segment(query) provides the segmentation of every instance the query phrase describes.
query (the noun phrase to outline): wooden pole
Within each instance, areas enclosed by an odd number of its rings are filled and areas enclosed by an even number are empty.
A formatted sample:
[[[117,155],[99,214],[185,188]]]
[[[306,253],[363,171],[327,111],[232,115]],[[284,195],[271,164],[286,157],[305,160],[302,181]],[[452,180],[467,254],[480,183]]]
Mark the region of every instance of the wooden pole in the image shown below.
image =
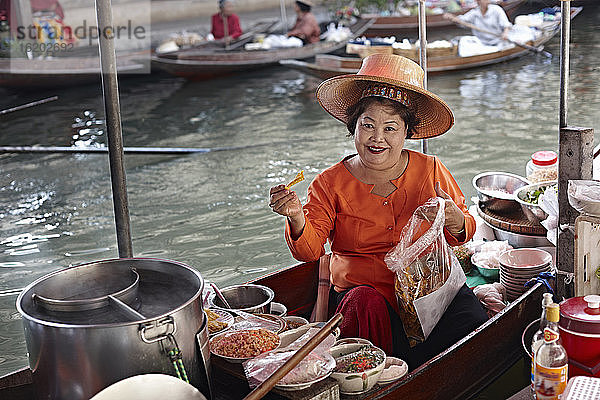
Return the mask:
[[[112,191],[119,258],[129,258],[133,257],[131,233],[124,160],[121,116],[117,76],[115,48],[114,43],[115,35],[112,29],[113,24],[111,0],[96,0],[96,8],[97,24],[99,31],[99,47],[104,104],[109,153],[109,163],[111,175]]]
[[[424,80],[423,85],[424,89],[427,89],[427,83],[428,79],[427,70],[427,54],[426,50],[427,46],[426,31],[426,24],[425,1],[423,0],[419,0],[418,10],[419,12],[419,29],[420,51],[420,65],[424,72]],[[421,139],[421,149],[422,153],[427,154],[428,152],[428,143],[427,139]]]
[[[0,115],[2,115],[32,107],[43,104],[49,102],[54,101],[58,99],[58,96],[53,96],[48,98],[28,103],[0,111]]]
[[[569,180],[592,179],[594,130],[590,128],[572,127],[565,127],[560,129],[559,136],[559,157],[558,180],[559,223],[557,248],[557,290],[559,297],[569,298],[574,296],[574,287],[573,280],[575,256],[574,251],[574,223],[579,213],[569,205],[567,190]]]

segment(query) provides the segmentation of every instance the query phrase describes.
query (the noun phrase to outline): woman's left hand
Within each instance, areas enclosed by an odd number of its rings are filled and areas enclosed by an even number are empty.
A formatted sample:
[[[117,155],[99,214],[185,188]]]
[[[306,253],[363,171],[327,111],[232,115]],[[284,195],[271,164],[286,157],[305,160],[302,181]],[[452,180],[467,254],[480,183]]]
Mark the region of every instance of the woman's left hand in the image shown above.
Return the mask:
[[[454,236],[462,234],[464,232],[465,224],[465,219],[464,215],[462,211],[456,204],[450,196],[446,192],[442,190],[439,182],[436,182],[435,186],[435,190],[437,195],[445,200],[445,226],[448,231]]]

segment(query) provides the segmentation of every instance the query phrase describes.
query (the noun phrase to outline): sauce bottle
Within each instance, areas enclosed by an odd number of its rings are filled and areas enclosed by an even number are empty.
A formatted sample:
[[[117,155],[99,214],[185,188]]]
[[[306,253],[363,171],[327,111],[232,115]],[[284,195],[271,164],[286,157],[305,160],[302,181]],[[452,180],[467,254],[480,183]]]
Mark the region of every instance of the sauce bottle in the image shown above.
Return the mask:
[[[559,343],[559,331],[558,327],[559,315],[559,305],[554,303],[547,306],[547,316],[548,324],[544,329],[544,342],[535,354],[535,360],[534,373],[536,397],[539,400],[556,400],[560,399],[562,394],[565,390],[568,376],[568,359],[566,351],[563,346]]]
[[[542,311],[540,320],[539,329],[534,333],[533,338],[531,344],[531,355],[532,359],[531,364],[531,383],[530,388],[531,398],[535,399],[534,374],[535,358],[535,354],[539,348],[543,344],[544,336],[544,328],[548,325],[547,316],[547,306],[553,303],[552,297],[552,293],[544,293],[542,301]]]

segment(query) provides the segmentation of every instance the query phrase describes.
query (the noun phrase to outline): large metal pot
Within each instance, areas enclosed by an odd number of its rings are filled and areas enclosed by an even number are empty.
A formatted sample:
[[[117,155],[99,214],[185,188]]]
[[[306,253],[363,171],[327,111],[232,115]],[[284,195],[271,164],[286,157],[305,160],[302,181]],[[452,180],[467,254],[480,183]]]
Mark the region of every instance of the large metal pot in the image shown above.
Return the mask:
[[[17,300],[17,308],[23,318],[27,346],[37,399],[88,399],[106,387],[127,377],[148,373],[177,375],[167,351],[179,348],[185,370],[191,384],[210,398],[208,371],[208,334],[201,299],[204,281],[197,271],[179,262],[155,259],[132,258],[100,261],[69,268],[46,275],[26,287]]]

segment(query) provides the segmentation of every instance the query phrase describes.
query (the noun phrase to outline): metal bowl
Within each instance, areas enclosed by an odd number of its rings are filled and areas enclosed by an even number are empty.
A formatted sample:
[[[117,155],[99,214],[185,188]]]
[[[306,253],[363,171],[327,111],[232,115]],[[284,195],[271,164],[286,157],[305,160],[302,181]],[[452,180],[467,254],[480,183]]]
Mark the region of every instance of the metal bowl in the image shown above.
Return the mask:
[[[514,195],[515,199],[520,205],[527,219],[533,223],[540,224],[540,222],[546,219],[549,215],[537,204],[535,204],[525,201],[526,195],[528,192],[536,190],[541,187],[545,187],[557,184],[557,181],[549,181],[523,186],[516,191]]]
[[[504,172],[485,172],[477,175],[473,178],[472,183],[477,192],[480,205],[493,211],[508,212],[518,210],[519,204],[515,201],[513,193],[518,189],[529,184],[525,178],[518,175]]]
[[[243,285],[235,285],[224,288],[220,290],[223,295],[231,307],[231,310],[235,311],[238,310],[251,313],[262,313],[269,314],[271,311],[271,303],[274,298],[274,294],[273,290],[265,286],[252,284],[245,284]],[[214,293],[210,299],[213,306],[218,309],[229,310]]]
[[[538,236],[521,234],[507,231],[493,226],[485,222],[486,226],[487,225],[493,230],[496,240],[506,240],[512,246],[516,248],[529,247],[536,247],[553,246],[551,242],[549,242],[546,236]]]

